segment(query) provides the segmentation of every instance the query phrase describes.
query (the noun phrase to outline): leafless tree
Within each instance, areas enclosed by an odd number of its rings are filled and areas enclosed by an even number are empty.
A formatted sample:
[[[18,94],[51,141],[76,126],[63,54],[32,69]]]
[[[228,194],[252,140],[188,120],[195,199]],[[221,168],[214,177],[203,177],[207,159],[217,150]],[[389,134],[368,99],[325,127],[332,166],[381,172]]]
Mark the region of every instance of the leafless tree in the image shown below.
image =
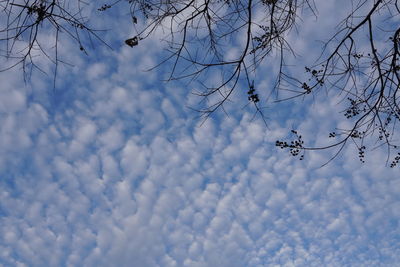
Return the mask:
[[[347,144],[353,143],[358,147],[360,160],[364,162],[364,154],[367,149],[386,145],[390,167],[395,167],[400,159],[398,139],[400,114],[399,101],[399,55],[400,29],[399,22],[400,8],[397,0],[352,0],[348,2],[352,8],[342,21],[338,21],[336,33],[326,42],[323,50],[315,53],[321,57],[314,66],[303,66],[310,77],[304,81],[293,75],[285,60],[289,56],[294,56],[296,52],[286,38],[301,23],[300,14],[304,9],[317,18],[318,3],[311,0],[135,0],[119,0],[98,6],[98,12],[105,12],[117,5],[129,5],[132,21],[138,30],[136,35],[125,40],[126,45],[133,47],[139,45],[160,28],[168,33],[164,38],[169,55],[159,64],[172,64],[169,80],[190,79],[198,81],[204,90],[193,92],[202,97],[206,105],[197,111],[207,117],[218,109],[223,109],[235,90],[246,88],[249,103],[253,104],[257,113],[264,119],[263,111],[264,99],[260,99],[261,89],[276,92],[284,90],[293,94],[281,100],[291,101],[313,95],[322,89],[335,90],[348,102],[347,108],[342,111],[345,119],[352,123],[350,129],[336,129],[326,135],[333,140],[329,145],[318,147],[305,145],[301,135],[293,129],[294,141],[277,141],[276,145],[303,159],[305,151],[336,148],[335,158]],[[24,70],[28,66],[34,66],[32,51],[36,49],[58,64],[57,46],[59,33],[65,34],[74,40],[85,51],[84,40],[93,36],[101,41],[101,37],[89,24],[82,11],[85,4],[80,0],[35,0],[2,0],[0,4],[4,26],[0,31],[0,41],[6,44],[4,55],[17,60],[8,68],[22,65]],[[278,58],[279,70],[275,73],[276,81],[272,89],[260,88],[254,76],[255,71],[266,58]],[[38,31],[53,30],[56,36],[54,44],[55,56],[50,56],[38,38]],[[237,54],[228,57],[226,49],[233,46],[237,48]],[[213,73],[219,73],[219,81],[207,79]],[[22,41],[25,47],[16,46]]]
[[[0,0],[0,39],[1,45],[0,49],[1,56],[7,58],[8,66],[0,68],[0,71],[5,71],[17,67],[22,67],[23,75],[29,75],[33,69],[44,72],[36,62],[38,56],[44,56],[55,65],[54,83],[57,76],[57,68],[60,62],[60,58],[58,54],[61,37],[61,35],[65,35],[69,38],[75,41],[80,50],[85,52],[85,48],[84,41],[94,38],[107,45],[98,34],[96,30],[88,26],[88,19],[84,14],[83,10],[87,4],[81,0],[72,0],[68,1],[58,0]],[[49,42],[52,42],[52,47],[49,47]]]
[[[358,149],[359,158],[363,163],[367,146],[372,144],[373,148],[386,146],[388,153],[387,161],[394,168],[400,160],[398,123],[400,119],[399,97],[400,75],[399,49],[400,37],[400,28],[399,19],[400,11],[398,1],[391,1],[378,0],[374,1],[359,1],[352,12],[338,25],[338,31],[325,45],[326,51],[323,51],[322,60],[314,66],[305,68],[312,78],[306,82],[295,79],[291,79],[301,88],[294,97],[310,94],[322,88],[334,88],[341,94],[348,103],[347,108],[342,111],[345,118],[350,121],[352,126],[347,129],[337,129],[331,132],[328,137],[336,140],[331,145],[320,147],[305,147],[301,136],[295,131],[291,132],[297,137],[290,143],[277,141],[276,145],[282,148],[288,148],[293,155],[298,155],[302,158],[305,150],[316,150],[337,147],[337,153],[333,158],[350,142],[355,144]]]

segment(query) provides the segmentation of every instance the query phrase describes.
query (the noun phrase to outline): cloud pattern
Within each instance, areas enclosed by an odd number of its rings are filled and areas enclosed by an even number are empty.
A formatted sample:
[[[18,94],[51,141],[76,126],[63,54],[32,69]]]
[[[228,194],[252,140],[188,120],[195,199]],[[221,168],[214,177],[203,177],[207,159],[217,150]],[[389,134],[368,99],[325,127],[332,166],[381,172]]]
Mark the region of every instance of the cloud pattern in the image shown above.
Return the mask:
[[[323,168],[318,168],[329,156],[326,152],[309,154],[304,161],[296,160],[274,147],[274,141],[288,132],[287,126],[271,121],[268,128],[250,112],[240,111],[228,117],[219,113],[204,122],[194,119],[196,114],[184,107],[193,100],[189,90],[184,85],[159,83],[164,68],[152,73],[140,72],[158,60],[147,53],[121,48],[99,62],[81,60],[78,67],[62,78],[68,86],[54,92],[36,86],[45,82],[38,80],[24,86],[19,74],[0,73],[1,79],[7,81],[0,90],[0,266],[396,266],[399,261],[400,180],[397,169],[389,169],[373,159],[385,157],[384,152],[374,151],[365,165],[357,162],[351,149],[347,149],[339,159]],[[310,136],[324,127],[324,117],[306,110],[312,115],[300,125]],[[330,102],[317,108],[326,109],[325,114],[334,111],[335,105]],[[140,62],[137,69],[130,67],[131,61]],[[86,69],[84,75],[77,70]]]

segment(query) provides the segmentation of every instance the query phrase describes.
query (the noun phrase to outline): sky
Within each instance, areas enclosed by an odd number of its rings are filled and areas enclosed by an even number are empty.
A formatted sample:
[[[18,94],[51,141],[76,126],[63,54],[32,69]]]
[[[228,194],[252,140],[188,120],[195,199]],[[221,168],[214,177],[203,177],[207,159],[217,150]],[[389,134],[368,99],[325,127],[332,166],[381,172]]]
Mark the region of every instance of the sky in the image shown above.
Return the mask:
[[[52,84],[51,64],[40,58],[51,75],[36,73],[26,83],[19,68],[0,73],[0,252],[0,266],[285,266],[400,266],[400,179],[398,169],[385,166],[386,152],[383,148],[369,151],[364,164],[360,163],[357,150],[349,145],[333,162],[321,167],[332,156],[332,151],[311,152],[301,161],[276,147],[274,141],[287,137],[292,128],[300,129],[307,141],[318,143],[342,120],[343,114],[338,113],[339,97],[319,97],[313,102],[304,101],[266,105],[267,127],[259,116],[254,116],[254,109],[238,96],[234,96],[224,112],[218,111],[205,121],[192,109],[201,99],[191,93],[198,85],[178,81],[162,82],[171,67],[166,64],[150,72],[145,70],[157,64],[164,54],[159,32],[133,49],[117,42],[133,32],[132,24],[121,25],[111,18],[97,20],[99,26],[106,25],[113,29],[105,38],[113,41],[113,51],[101,45],[89,50],[87,56],[73,43],[66,40],[60,48],[61,55],[74,66],[61,66],[58,72],[56,89]],[[318,2],[319,18],[306,17],[298,32],[288,37],[307,62],[309,52],[316,46],[315,35],[327,33],[323,25],[329,25],[343,13],[331,14],[334,1]],[[259,83],[268,87],[274,78],[265,75],[272,66],[267,62],[260,66]]]

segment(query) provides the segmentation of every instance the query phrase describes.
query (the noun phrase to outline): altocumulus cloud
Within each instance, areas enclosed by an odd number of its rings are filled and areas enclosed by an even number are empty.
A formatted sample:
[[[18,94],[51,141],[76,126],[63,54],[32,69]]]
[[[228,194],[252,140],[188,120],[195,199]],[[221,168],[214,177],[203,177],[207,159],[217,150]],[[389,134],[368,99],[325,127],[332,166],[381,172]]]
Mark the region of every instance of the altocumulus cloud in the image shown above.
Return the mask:
[[[227,117],[220,113],[201,124],[185,106],[193,101],[188,89],[181,85],[159,83],[164,68],[150,74],[139,71],[157,62],[157,47],[150,49],[138,46],[136,51],[122,48],[107,55],[103,50],[104,60],[96,62],[79,61],[79,67],[86,70],[85,76],[73,68],[69,76],[59,78],[69,86],[55,91],[32,88],[23,84],[18,75],[0,74],[7,83],[0,88],[0,176],[0,264],[5,266],[284,266],[395,266],[399,261],[400,180],[397,170],[388,169],[380,162],[375,163],[372,159],[385,157],[384,151],[373,151],[366,165],[357,163],[352,149],[346,150],[340,158],[323,168],[318,168],[329,157],[329,153],[310,154],[303,162],[292,158],[274,148],[274,141],[287,133],[290,124],[269,123],[269,129],[250,112],[244,110]],[[314,136],[328,127],[323,114],[335,114],[335,100],[328,100],[315,108],[322,112],[304,111],[305,119],[299,126],[306,136]],[[139,62],[136,69],[129,65],[132,61]],[[47,84],[34,79],[32,85]]]

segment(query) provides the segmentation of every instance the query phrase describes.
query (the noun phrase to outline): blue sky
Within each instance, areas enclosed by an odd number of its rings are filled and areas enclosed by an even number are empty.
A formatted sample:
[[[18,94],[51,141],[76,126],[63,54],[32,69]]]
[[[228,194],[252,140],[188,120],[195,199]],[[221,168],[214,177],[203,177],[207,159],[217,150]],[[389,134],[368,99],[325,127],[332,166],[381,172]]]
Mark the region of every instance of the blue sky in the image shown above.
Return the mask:
[[[398,169],[385,166],[386,151],[377,149],[366,154],[366,164],[360,164],[355,147],[348,146],[337,159],[321,169],[333,151],[307,153],[304,161],[300,161],[275,147],[276,140],[287,136],[293,126],[301,130],[307,141],[321,143],[332,128],[341,124],[343,115],[338,113],[338,97],[317,97],[315,101],[272,104],[266,109],[268,129],[259,117],[254,118],[254,110],[236,95],[226,107],[228,116],[219,111],[203,123],[190,108],[200,100],[190,92],[199,85],[180,82],[161,82],[171,66],[165,65],[151,72],[142,71],[158,63],[163,54],[159,32],[133,49],[118,44],[113,51],[99,46],[86,57],[72,42],[64,41],[62,49],[66,60],[75,65],[59,68],[57,87],[53,91],[51,75],[34,74],[29,82],[25,84],[19,68],[1,73],[0,102],[0,266],[398,266],[400,251],[400,180]],[[332,23],[340,14],[331,13],[334,0],[318,5],[320,19],[304,18],[304,27],[289,37],[306,62],[311,59],[306,53],[316,47],[314,35],[327,33],[314,25]],[[128,23],[117,27],[105,37],[121,41],[134,30]],[[265,61],[257,74],[260,84],[269,85],[272,78],[265,74],[274,65]],[[111,27],[118,22],[109,19],[102,22]],[[51,63],[43,63],[51,72]]]

